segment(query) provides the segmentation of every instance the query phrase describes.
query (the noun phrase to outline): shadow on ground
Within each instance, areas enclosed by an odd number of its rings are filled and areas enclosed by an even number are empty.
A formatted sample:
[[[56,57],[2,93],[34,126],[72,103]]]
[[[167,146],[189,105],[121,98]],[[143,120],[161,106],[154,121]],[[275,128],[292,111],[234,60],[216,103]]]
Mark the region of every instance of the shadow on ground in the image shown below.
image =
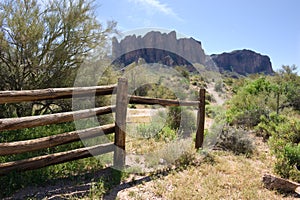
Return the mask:
[[[152,180],[158,177],[167,176],[171,170],[169,169],[164,170],[156,172],[150,175],[140,175],[132,180],[122,182],[121,180],[124,173],[121,172],[112,168],[106,168],[96,172],[79,175],[69,178],[71,177],[56,180],[52,181],[56,184],[47,184],[47,183],[43,186],[29,186],[18,191],[9,197],[3,198],[4,200],[27,199],[42,199],[57,200],[73,198],[81,198],[86,196],[90,196],[91,188],[100,181],[103,181],[106,192],[102,198],[106,200],[110,200],[116,199],[119,192],[125,189],[139,185]]]

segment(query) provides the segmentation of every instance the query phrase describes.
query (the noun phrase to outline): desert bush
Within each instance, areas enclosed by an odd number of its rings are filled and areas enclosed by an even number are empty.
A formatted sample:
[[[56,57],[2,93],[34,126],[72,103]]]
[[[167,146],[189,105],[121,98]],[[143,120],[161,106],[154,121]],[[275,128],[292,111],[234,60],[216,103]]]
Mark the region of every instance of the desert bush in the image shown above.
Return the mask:
[[[223,92],[223,90],[224,86],[223,81],[219,81],[215,84],[214,89],[216,92]]]
[[[237,129],[233,127],[227,126],[225,126],[222,131],[218,140],[216,144],[216,147],[225,150],[231,151],[237,155],[242,154],[249,156],[254,153],[255,148],[253,140],[249,137],[249,132],[246,131],[242,129]]]
[[[274,168],[276,173],[285,178],[289,178],[296,181],[300,181],[300,171],[296,168],[300,166],[300,120],[296,118],[291,118],[287,116],[282,115],[278,115],[275,113],[271,113],[269,117],[262,117],[261,122],[257,127],[257,131],[262,135],[269,138],[268,142],[271,150],[276,159]]]
[[[162,140],[167,142],[170,141],[171,141],[177,138],[177,131],[173,129],[158,122],[152,122],[154,123],[145,124],[141,124],[137,126],[137,130],[141,137],[147,139],[154,138],[158,140]]]
[[[185,107],[169,107],[168,109],[167,126],[174,130],[177,130],[184,135],[186,135],[195,131],[196,129],[196,118],[193,112],[187,108]]]
[[[159,123],[151,123],[147,124],[140,124],[137,126],[137,130],[139,134],[140,134],[142,138],[148,139],[157,137],[158,133],[161,131],[162,127],[163,126]]]
[[[169,106],[168,111],[167,123],[169,127],[176,130],[177,129],[179,129],[181,121],[181,116],[182,108],[180,107],[170,107]]]
[[[300,182],[300,144],[296,145],[288,144],[284,147],[283,151],[277,154],[276,155],[277,160],[276,161],[275,166],[274,168],[276,173],[280,175],[281,177],[288,178],[295,181]]]
[[[205,108],[205,113],[207,117],[211,118],[215,118],[220,116],[225,117],[224,114],[224,108],[221,106],[207,105]]]
[[[158,150],[149,152],[149,153],[145,155],[146,162],[150,167],[154,167],[155,165],[164,164],[175,164],[179,166],[187,165],[194,160],[193,157],[193,149],[191,144],[191,140],[187,139],[177,139],[179,140],[175,140],[168,143]]]
[[[166,142],[174,140],[178,137],[177,133],[178,132],[174,130],[167,126],[163,127],[159,133],[158,132],[157,139],[158,139],[166,141]]]

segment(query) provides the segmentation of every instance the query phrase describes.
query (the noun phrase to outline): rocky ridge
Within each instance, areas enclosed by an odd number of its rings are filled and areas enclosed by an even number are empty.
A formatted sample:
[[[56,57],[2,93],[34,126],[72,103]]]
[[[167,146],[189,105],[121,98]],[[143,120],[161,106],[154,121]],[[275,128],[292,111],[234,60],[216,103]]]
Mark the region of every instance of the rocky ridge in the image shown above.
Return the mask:
[[[113,63],[116,64],[126,66],[134,62],[138,63],[138,61],[141,57],[147,63],[160,63],[169,66],[186,66],[189,71],[196,70],[193,66],[194,63],[198,63],[207,67],[218,67],[220,72],[226,72],[224,71],[235,72],[242,75],[257,73],[272,74],[273,72],[272,65],[269,57],[250,50],[237,50],[229,53],[215,54],[209,56],[204,53],[201,42],[196,40],[193,38],[177,38],[176,32],[172,31],[169,33],[163,33],[156,31],[151,31],[143,36],[129,35],[120,41],[116,38],[113,38],[112,43],[112,49]]]
[[[274,73],[271,62],[269,57],[265,55],[262,55],[253,51],[244,49],[245,50],[238,50],[227,53],[217,54],[211,55],[212,60],[214,61],[219,68],[221,72],[227,71],[234,72],[235,72],[242,75],[252,74],[257,73],[272,74]]]

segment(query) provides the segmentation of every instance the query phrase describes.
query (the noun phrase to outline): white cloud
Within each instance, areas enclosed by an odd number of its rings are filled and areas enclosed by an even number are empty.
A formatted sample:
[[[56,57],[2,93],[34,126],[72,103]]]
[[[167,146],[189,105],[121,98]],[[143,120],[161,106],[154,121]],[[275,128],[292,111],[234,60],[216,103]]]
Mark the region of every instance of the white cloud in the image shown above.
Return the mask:
[[[174,12],[172,8],[171,8],[166,4],[161,3],[159,0],[129,0],[129,2],[132,2],[141,6],[145,9],[151,13],[155,12],[156,11],[175,18],[178,20],[182,21],[182,19]]]

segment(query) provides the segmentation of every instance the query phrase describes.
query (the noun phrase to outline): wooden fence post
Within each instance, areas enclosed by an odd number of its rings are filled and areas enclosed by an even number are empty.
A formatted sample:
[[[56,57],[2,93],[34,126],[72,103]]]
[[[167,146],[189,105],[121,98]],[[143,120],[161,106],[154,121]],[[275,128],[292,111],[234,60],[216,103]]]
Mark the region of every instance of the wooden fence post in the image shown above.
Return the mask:
[[[115,146],[114,157],[114,167],[118,169],[122,169],[125,165],[125,156],[126,158],[125,150],[126,124],[126,120],[128,101],[128,82],[126,78],[119,78],[118,82],[116,98],[116,102],[115,121],[115,137],[114,142]]]
[[[199,96],[199,102],[200,100],[197,116],[197,130],[196,135],[195,148],[197,149],[202,148],[204,139],[204,134],[205,116],[205,94],[206,90],[204,89],[200,89]]]

